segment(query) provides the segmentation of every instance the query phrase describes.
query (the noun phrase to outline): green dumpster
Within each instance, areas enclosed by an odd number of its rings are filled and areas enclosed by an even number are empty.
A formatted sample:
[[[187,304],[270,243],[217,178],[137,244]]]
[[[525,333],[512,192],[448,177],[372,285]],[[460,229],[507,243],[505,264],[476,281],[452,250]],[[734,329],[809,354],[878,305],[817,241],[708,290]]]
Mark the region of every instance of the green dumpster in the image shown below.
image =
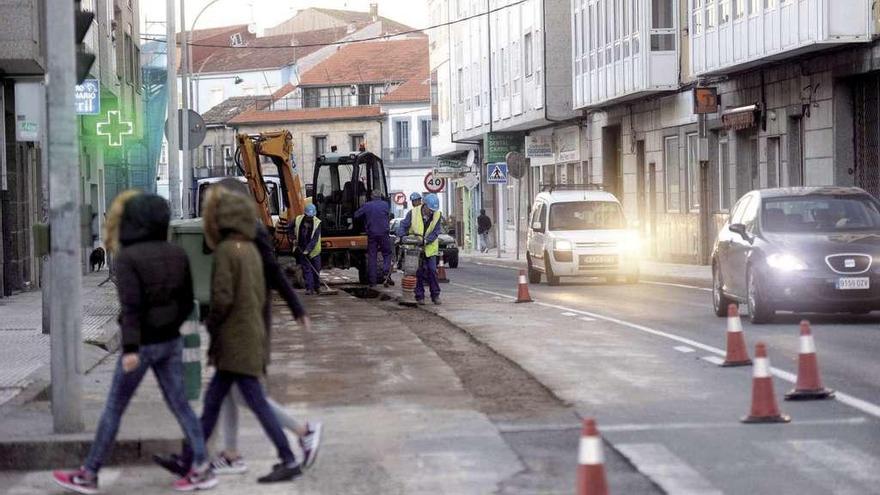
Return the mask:
[[[171,222],[170,231],[171,242],[183,248],[188,255],[193,279],[194,295],[200,306],[207,307],[210,301],[210,293],[212,262],[212,256],[209,252],[205,243],[203,227],[201,218],[177,220]]]

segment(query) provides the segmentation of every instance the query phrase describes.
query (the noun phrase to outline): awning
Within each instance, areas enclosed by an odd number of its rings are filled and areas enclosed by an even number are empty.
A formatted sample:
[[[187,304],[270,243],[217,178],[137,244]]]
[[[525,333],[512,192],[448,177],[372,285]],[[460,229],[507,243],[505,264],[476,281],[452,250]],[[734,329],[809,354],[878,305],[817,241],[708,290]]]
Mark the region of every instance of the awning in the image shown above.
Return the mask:
[[[728,130],[742,130],[754,127],[760,122],[760,104],[751,105],[726,109],[722,114],[721,118],[724,128]]]

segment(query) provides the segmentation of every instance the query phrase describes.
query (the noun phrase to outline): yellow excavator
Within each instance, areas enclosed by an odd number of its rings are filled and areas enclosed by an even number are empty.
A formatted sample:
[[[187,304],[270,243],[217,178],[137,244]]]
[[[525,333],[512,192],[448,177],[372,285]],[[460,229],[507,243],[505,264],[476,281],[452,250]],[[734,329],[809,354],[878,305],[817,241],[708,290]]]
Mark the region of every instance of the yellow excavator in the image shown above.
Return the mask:
[[[303,214],[306,203],[315,204],[322,228],[322,266],[329,268],[358,268],[360,284],[367,284],[367,265],[366,260],[367,238],[363,222],[354,218],[355,211],[374,196],[389,197],[383,160],[364,148],[348,153],[326,153],[316,159],[313,177],[304,190],[299,175],[295,173],[291,157],[293,149],[291,134],[285,130],[254,134],[238,134],[235,160],[247,180],[248,186],[259,206],[261,220],[274,236],[276,251],[279,255],[292,255],[294,234],[290,227],[297,216]],[[266,182],[263,176],[260,157],[267,157],[277,166],[281,180],[283,209],[276,223],[270,213]]]

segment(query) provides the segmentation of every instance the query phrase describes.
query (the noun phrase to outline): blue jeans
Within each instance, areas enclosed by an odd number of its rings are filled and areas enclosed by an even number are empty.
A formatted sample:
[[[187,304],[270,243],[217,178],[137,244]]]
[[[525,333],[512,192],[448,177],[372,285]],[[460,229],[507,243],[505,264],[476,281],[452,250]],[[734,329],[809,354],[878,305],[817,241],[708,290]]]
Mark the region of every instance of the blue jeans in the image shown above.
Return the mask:
[[[368,243],[367,262],[369,281],[370,285],[375,285],[377,282],[377,252],[381,252],[383,259],[383,279],[390,273],[392,260],[392,249],[391,240],[388,235],[381,235],[379,236],[368,236]]]
[[[167,342],[141,346],[139,351],[140,363],[139,367],[128,373],[123,371],[120,358],[117,363],[106,405],[97,428],[95,438],[85,463],[85,468],[96,474],[109,454],[117,434],[122,416],[148,369],[152,369],[158,381],[166,403],[180,425],[189,444],[193,445],[195,462],[200,465],[207,459],[204,438],[196,416],[186,399],[184,388],[182,356],[182,337]]]
[[[321,268],[321,256],[319,255],[309,259],[306,254],[298,254],[298,262],[302,268],[306,289],[314,291],[319,289],[320,285],[320,279],[319,275]],[[311,268],[307,265],[311,263]]]
[[[437,277],[437,266],[438,256],[433,256],[425,259],[417,273],[417,283],[414,292],[415,298],[422,301],[425,297],[425,284],[427,283],[430,290],[430,294],[432,299],[439,297],[440,293],[440,286]]]
[[[224,400],[230,392],[233,385],[237,385],[245,402],[260,422],[265,432],[276,447],[280,460],[286,464],[294,464],[296,460],[286,436],[279,421],[268,402],[262,386],[256,377],[226,371],[218,370],[214,375],[205,393],[204,404],[201,421],[204,438],[210,438],[216,426]],[[183,461],[187,466],[193,462],[193,453],[188,444],[184,446]]]

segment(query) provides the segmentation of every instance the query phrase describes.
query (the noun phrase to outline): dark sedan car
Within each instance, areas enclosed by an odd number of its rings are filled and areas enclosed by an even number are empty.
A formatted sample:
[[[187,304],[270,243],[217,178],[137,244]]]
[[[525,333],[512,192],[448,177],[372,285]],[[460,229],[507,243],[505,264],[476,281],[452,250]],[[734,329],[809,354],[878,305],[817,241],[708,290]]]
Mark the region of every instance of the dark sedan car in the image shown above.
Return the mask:
[[[725,316],[729,302],[741,302],[747,304],[751,321],[759,324],[771,320],[778,309],[783,311],[864,314],[880,308],[880,202],[861,189],[846,187],[809,187],[751,191],[739,200],[732,211],[730,221],[719,233],[712,257],[713,279],[713,306],[717,316]]]

